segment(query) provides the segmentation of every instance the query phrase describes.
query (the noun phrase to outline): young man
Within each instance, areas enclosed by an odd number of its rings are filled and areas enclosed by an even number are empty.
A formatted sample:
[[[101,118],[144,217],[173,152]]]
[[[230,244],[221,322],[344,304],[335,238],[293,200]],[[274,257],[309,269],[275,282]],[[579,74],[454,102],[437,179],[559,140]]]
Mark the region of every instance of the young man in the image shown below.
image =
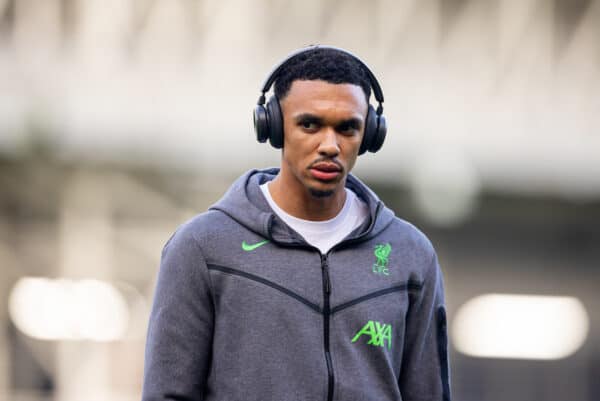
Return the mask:
[[[385,122],[382,112],[383,95],[373,74],[359,59],[341,49],[313,46],[293,54],[275,69],[265,84],[254,115],[258,139],[283,148],[280,169],[253,170],[240,177],[217,204],[179,228],[164,248],[148,331],[142,401],[174,400],[283,401],[339,400],[344,401],[450,400],[446,327],[442,277],[434,249],[428,239],[412,225],[394,215],[366,185],[350,174],[358,155],[366,150],[377,151],[385,136]],[[264,95],[275,81],[275,94],[265,106]],[[368,103],[372,87],[379,104],[377,111]]]

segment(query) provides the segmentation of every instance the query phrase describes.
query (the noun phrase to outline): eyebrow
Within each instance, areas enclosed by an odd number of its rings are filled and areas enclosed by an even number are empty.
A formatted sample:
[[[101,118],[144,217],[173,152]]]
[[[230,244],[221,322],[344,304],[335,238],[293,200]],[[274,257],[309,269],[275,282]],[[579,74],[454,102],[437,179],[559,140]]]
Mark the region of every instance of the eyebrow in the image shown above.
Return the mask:
[[[296,123],[305,122],[310,122],[318,124],[323,126],[324,121],[321,117],[308,113],[302,113],[294,118]],[[354,117],[342,120],[336,124],[336,127],[349,126],[357,129],[361,127],[362,121],[361,119]]]
[[[308,121],[314,123],[321,124],[323,123],[323,119],[315,115],[308,113],[302,113],[294,118],[296,123],[304,122]]]
[[[350,127],[354,129],[359,129],[361,126],[362,120],[361,120],[357,118],[352,118],[341,121],[336,127],[340,128],[343,127]]]

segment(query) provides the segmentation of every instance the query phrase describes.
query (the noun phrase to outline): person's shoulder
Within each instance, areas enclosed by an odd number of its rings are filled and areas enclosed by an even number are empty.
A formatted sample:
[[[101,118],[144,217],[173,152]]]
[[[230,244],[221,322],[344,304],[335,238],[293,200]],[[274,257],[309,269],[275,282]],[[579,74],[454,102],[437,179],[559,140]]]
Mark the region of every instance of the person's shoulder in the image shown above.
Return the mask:
[[[166,248],[169,244],[175,243],[192,242],[200,245],[213,236],[217,235],[219,231],[224,225],[225,221],[230,219],[222,212],[215,210],[209,210],[192,217],[178,226],[173,233],[165,245]]]
[[[424,258],[424,259],[431,260],[435,254],[435,249],[432,242],[422,230],[412,223],[398,216],[394,216],[393,220],[388,228],[392,235],[400,244],[403,248],[408,249]]]

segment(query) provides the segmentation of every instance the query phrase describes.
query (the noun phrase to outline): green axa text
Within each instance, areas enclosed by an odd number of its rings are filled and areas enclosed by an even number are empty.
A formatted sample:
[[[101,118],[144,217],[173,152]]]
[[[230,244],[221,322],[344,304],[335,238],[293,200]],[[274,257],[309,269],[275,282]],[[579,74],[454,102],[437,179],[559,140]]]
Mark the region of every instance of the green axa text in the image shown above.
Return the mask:
[[[387,340],[388,349],[391,349],[391,332],[392,328],[391,325],[370,320],[356,334],[352,340],[352,343],[356,342],[362,335],[370,335],[370,338],[367,344],[375,346],[385,347],[385,340]]]

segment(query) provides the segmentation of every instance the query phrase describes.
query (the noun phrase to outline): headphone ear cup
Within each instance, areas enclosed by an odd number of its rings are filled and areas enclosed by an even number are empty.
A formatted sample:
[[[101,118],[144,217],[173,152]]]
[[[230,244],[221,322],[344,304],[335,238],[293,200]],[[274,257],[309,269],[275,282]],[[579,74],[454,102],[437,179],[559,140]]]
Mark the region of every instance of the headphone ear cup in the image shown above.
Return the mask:
[[[381,115],[377,117],[377,128],[375,134],[368,150],[373,153],[377,152],[382,146],[384,142],[386,136],[387,130],[387,125],[385,117]]]
[[[269,140],[271,144],[274,148],[279,149],[283,147],[283,121],[282,114],[279,102],[276,96],[272,96],[269,100],[266,105],[266,111],[267,117],[269,124]]]
[[[268,139],[269,135],[269,124],[268,120],[267,111],[264,106],[259,104],[255,108],[253,114],[254,129],[256,136],[258,142],[263,143]]]
[[[372,142],[377,130],[377,115],[372,105],[369,104],[368,109],[367,115],[365,121],[365,125],[363,137],[359,150],[359,155],[363,155],[366,151],[371,149]]]

